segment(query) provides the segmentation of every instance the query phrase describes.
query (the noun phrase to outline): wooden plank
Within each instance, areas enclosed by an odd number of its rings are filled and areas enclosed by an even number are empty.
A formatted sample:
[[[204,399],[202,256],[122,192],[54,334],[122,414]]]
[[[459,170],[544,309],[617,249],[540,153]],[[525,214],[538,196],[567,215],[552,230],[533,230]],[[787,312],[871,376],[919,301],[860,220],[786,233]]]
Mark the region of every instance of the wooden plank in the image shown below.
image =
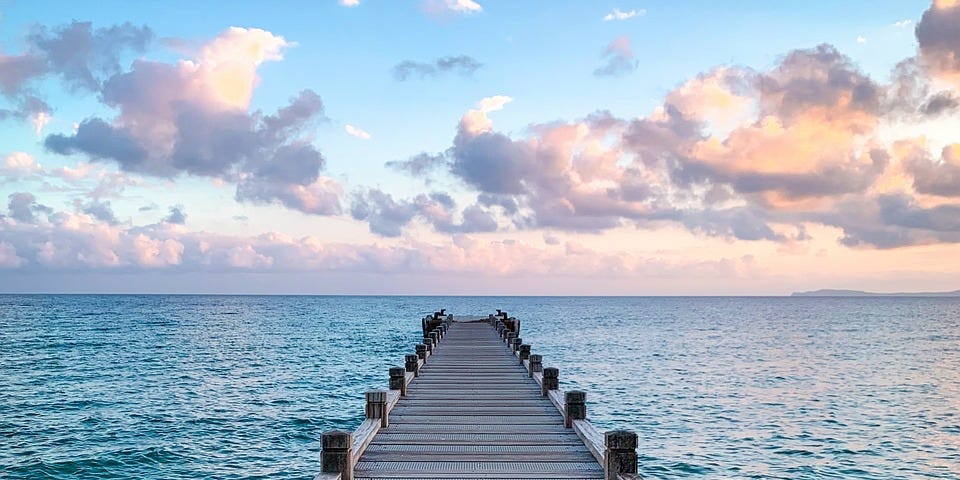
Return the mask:
[[[587,420],[573,420],[573,430],[584,443],[585,445],[600,465],[604,465],[605,443],[603,435]]]
[[[563,428],[563,393],[556,389],[544,398],[540,393],[541,374],[528,375],[529,362],[521,362],[488,323],[456,323],[451,326],[426,362],[421,362],[419,376],[414,378],[411,371],[404,376],[407,394],[401,398],[395,389],[388,392],[389,427],[378,429],[356,456],[355,478],[368,480],[381,478],[466,479],[603,479],[603,472],[596,453],[588,447],[587,440],[595,441],[599,433],[588,424],[575,424],[573,429]]]
[[[376,434],[381,427],[381,419],[378,418],[365,420],[353,434],[352,455],[354,463],[359,460],[367,447],[374,438]]]

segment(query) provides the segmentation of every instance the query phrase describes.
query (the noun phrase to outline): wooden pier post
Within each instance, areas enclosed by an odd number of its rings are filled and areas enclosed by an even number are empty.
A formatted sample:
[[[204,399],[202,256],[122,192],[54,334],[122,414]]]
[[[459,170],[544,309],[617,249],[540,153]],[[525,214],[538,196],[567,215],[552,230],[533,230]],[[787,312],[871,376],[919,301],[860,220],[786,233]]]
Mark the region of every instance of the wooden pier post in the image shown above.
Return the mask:
[[[414,377],[418,377],[420,373],[419,372],[419,365],[418,361],[419,357],[415,354],[406,354],[405,357],[405,368],[407,372],[412,372],[414,375]]]
[[[536,373],[542,372],[542,355],[538,354],[530,354],[529,359],[529,377],[533,377],[535,372]]]
[[[392,390],[399,390],[402,397],[406,395],[405,367],[391,367],[389,370],[389,388]]]
[[[577,390],[565,392],[564,399],[565,399],[564,420],[565,428],[572,428],[574,420],[582,420],[586,419],[586,407],[585,403],[586,397],[586,392]]]
[[[337,430],[322,433],[321,440],[321,473],[328,473],[335,474],[339,473],[342,480],[353,480],[354,478],[352,451],[352,433]]]
[[[637,436],[635,432],[624,430],[613,430],[605,433],[604,437],[605,449],[604,476],[605,480],[618,480],[621,474],[638,474]]]
[[[597,480],[637,480],[637,436],[633,432],[617,430],[603,434],[586,419],[586,393],[580,390],[560,391],[558,367],[544,367],[542,355],[531,353],[532,346],[524,343],[519,333],[520,321],[500,310],[497,315],[456,321],[442,309],[423,319],[423,343],[415,345],[415,353],[405,354],[403,366],[389,368],[389,390],[366,391],[366,418],[355,432],[326,431],[322,436],[321,472],[314,480],[354,480],[358,478],[457,478],[472,467],[477,477],[520,478],[579,478]],[[459,439],[469,419],[472,431],[497,424],[496,439]],[[501,399],[519,399],[520,409],[508,414],[498,407]],[[487,458],[486,449],[495,442],[511,455]],[[535,427],[544,442],[515,438],[525,436]],[[535,398],[522,398],[517,388],[533,394]],[[435,357],[440,339],[446,343],[441,354]],[[523,445],[525,451],[513,452],[511,446]],[[454,444],[447,444],[453,436],[459,438]],[[422,369],[429,357],[431,368]],[[535,396],[538,386],[543,398]],[[465,389],[463,381],[475,387]],[[496,470],[486,470],[496,462]],[[552,445],[562,445],[562,452]],[[475,392],[483,392],[477,400]],[[518,358],[522,367],[516,368]]]
[[[543,376],[542,379],[541,390],[542,396],[546,397],[550,390],[557,390],[559,387],[558,377],[559,373],[559,369],[555,367],[546,367],[542,369]]]
[[[386,405],[387,399],[387,392],[382,390],[377,390],[373,391],[369,391],[365,393],[366,402],[365,415],[367,419],[380,419],[381,427],[387,427],[389,423]]]

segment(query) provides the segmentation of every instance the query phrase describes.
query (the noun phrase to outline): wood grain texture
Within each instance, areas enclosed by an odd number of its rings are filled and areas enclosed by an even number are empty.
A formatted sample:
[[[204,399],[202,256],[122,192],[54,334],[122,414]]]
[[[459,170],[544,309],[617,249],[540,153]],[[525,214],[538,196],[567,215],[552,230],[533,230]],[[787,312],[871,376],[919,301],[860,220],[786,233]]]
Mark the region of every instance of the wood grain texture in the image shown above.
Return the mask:
[[[408,379],[406,397],[388,399],[390,410],[389,427],[379,429],[356,461],[354,478],[367,480],[404,478],[443,479],[602,479],[604,474],[600,463],[574,430],[563,427],[562,393],[554,390],[549,397],[542,397],[538,382],[542,375],[529,376],[528,362],[522,363],[488,322],[453,323],[427,359],[420,367],[420,376]]]

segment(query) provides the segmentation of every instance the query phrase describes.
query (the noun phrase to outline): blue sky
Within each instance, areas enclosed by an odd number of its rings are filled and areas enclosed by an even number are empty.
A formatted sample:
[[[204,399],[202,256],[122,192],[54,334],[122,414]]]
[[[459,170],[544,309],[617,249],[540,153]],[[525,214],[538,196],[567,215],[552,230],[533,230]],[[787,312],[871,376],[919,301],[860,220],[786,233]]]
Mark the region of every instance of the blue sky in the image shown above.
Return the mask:
[[[952,2],[850,2],[812,7],[800,2],[503,2],[476,0],[362,1],[351,7],[336,1],[263,3],[151,2],[8,2],[0,4],[0,99],[11,112],[29,95],[45,102],[48,121],[36,132],[37,111],[6,115],[0,135],[4,165],[0,197],[10,200],[0,230],[0,289],[36,291],[160,291],[364,293],[770,294],[820,287],[948,288],[956,267],[930,260],[955,252],[960,230],[951,219],[958,207],[953,187],[936,182],[952,174],[956,108],[921,115],[936,97],[949,104],[958,88],[950,54],[960,49],[944,25],[959,18]],[[93,38],[115,26],[128,37],[102,35],[110,45],[91,54],[78,41],[49,48],[72,25]],[[916,63],[924,93],[900,100],[893,67],[904,61]],[[288,132],[270,132],[263,120],[287,107],[314,108]],[[474,65],[399,79],[394,70],[407,61],[431,68],[453,57]],[[217,89],[227,88],[216,68],[240,68],[229,77],[251,96],[219,103]],[[90,68],[97,80],[82,87],[57,57]],[[192,130],[183,118],[196,113],[210,130],[184,148]],[[120,142],[141,146],[149,160],[116,157]],[[111,134],[89,144],[84,121],[107,125]],[[179,77],[180,85],[141,75],[145,64]],[[43,71],[22,79],[14,61],[39,62]],[[435,158],[432,168],[413,171],[410,159],[422,153]],[[139,78],[143,97],[119,88],[120,80]],[[478,276],[476,285],[453,281],[465,275]],[[189,85],[199,90],[181,95],[168,92]],[[926,11],[924,41],[916,29]]]

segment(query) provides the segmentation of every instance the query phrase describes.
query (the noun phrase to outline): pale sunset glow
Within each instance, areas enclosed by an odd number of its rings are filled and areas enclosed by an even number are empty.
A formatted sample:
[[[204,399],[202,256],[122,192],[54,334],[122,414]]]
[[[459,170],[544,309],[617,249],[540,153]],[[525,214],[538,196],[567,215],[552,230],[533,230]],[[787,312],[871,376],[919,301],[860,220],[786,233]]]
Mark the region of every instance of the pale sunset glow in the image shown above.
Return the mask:
[[[960,184],[960,3],[954,0],[891,2],[880,6],[840,4],[805,10],[801,4],[749,2],[727,7],[714,2],[670,3],[432,0],[401,2],[330,0],[307,5],[241,3],[226,10],[214,3],[191,4],[188,12],[163,3],[62,4],[56,11],[24,1],[0,5],[0,290],[15,292],[163,292],[405,294],[774,295],[826,287],[886,291],[955,290],[960,284]]]

